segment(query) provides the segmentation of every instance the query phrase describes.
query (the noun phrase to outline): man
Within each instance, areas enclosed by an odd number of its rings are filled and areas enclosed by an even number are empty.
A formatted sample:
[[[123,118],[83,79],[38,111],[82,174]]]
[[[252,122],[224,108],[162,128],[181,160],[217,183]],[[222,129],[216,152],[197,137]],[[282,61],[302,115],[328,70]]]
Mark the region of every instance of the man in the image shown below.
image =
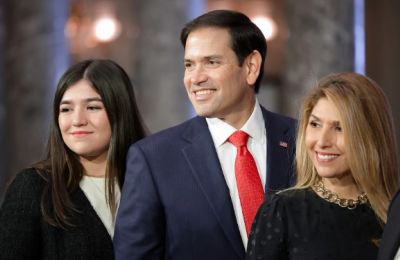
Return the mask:
[[[400,214],[400,190],[398,190],[394,196],[392,200],[389,208],[387,220],[380,243],[378,256],[378,260],[387,260],[400,259],[400,228],[399,224]]]
[[[266,41],[260,30],[244,15],[237,12],[220,10],[207,13],[186,24],[181,33],[181,39],[185,52],[184,58],[185,68],[184,83],[189,97],[198,116],[179,125],[163,131],[135,144],[130,148],[121,203],[117,217],[114,241],[116,259],[172,259],[176,260],[211,259],[244,259],[248,233],[255,214],[266,193],[288,187],[291,181],[294,144],[295,121],[268,111],[259,105],[256,96],[262,77],[266,51]],[[235,144],[236,132],[245,144]]]

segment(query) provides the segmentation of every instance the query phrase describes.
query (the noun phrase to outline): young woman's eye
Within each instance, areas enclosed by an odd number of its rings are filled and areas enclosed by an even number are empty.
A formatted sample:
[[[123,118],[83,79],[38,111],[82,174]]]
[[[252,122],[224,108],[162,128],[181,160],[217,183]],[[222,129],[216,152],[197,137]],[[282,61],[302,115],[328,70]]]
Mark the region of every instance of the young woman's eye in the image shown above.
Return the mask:
[[[87,109],[90,110],[99,110],[103,108],[100,106],[88,106]]]
[[[65,113],[70,111],[71,109],[67,107],[61,107],[59,111],[61,112],[59,113]]]

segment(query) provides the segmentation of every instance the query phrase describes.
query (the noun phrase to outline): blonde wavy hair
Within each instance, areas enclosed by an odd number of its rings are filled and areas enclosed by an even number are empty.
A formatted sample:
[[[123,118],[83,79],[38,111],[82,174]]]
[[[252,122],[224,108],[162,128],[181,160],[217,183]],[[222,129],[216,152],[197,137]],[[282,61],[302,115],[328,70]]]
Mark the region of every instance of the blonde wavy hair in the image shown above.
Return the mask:
[[[305,141],[306,130],[311,112],[320,98],[326,98],[334,104],[337,108],[346,146],[346,155],[350,170],[358,188],[367,194],[372,209],[382,222],[386,224],[388,207],[392,197],[396,191],[399,183],[396,141],[391,110],[385,95],[377,84],[368,77],[354,73],[342,73],[325,76],[317,83],[304,100],[299,121],[297,139],[296,158],[297,180],[294,188],[309,188],[320,179],[307,152]]]

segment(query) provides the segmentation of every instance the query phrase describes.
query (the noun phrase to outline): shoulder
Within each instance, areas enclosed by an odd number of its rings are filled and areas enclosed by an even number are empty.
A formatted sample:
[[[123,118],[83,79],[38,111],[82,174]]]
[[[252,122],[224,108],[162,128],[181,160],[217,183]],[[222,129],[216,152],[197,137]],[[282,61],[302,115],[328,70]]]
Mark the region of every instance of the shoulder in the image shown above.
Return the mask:
[[[290,189],[277,193],[273,194],[270,198],[267,198],[261,206],[254,221],[258,227],[262,226],[266,223],[270,223],[274,225],[281,225],[290,221],[295,217],[299,216],[300,212],[302,212],[306,209],[305,205],[306,201],[310,195],[310,191],[306,189]]]
[[[283,190],[281,191],[276,193],[275,196],[276,197],[282,199],[286,201],[290,201],[294,200],[295,201],[304,199],[308,197],[311,193],[311,191],[307,188],[301,188],[303,189],[297,188],[292,188],[290,189]]]
[[[143,148],[157,149],[165,147],[172,147],[176,146],[180,142],[185,142],[188,137],[190,138],[199,134],[200,133],[206,133],[208,130],[208,126],[205,119],[197,116],[195,117],[175,126],[162,130],[151,135],[139,141],[131,146]]]
[[[39,206],[41,199],[45,182],[43,178],[39,174],[36,170],[32,169],[25,169],[16,175],[13,180],[7,188],[2,206],[2,214],[12,214],[24,212],[27,214],[27,212],[31,212],[32,214],[39,215],[40,210]]]
[[[293,118],[280,114],[273,112],[270,111],[261,106],[262,111],[264,118],[265,118],[270,121],[275,122],[279,122],[285,124],[289,126],[296,126],[297,122],[297,120]]]
[[[400,203],[400,190],[399,188],[393,197],[391,201],[391,203]]]
[[[263,208],[267,210],[267,209],[272,207],[276,209],[280,209],[290,207],[296,207],[300,206],[306,201],[310,199],[310,191],[307,189],[287,189],[274,194],[268,199],[263,203]]]
[[[400,208],[400,188],[393,197],[390,204],[389,211],[389,215],[393,210],[396,211]]]
[[[267,135],[278,137],[278,136],[284,140],[294,144],[296,134],[297,126],[297,120],[286,116],[269,111],[262,107],[261,107],[265,122],[266,129],[267,131]],[[290,145],[290,146],[294,148],[294,145]]]
[[[25,201],[29,201],[40,200],[44,185],[46,181],[44,179],[37,170],[30,168],[23,170],[17,174],[8,186],[5,194],[4,203],[8,201],[20,202]]]
[[[37,190],[42,188],[45,182],[45,181],[41,174],[38,170],[31,168],[27,168],[18,173],[11,182],[7,190],[14,189],[32,190]]]

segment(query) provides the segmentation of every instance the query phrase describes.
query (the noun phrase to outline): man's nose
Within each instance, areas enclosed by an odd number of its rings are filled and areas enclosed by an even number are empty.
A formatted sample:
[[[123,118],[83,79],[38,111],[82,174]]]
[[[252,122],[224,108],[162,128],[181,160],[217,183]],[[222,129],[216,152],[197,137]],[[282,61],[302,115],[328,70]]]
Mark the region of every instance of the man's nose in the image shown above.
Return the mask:
[[[198,65],[200,66],[196,66],[190,73],[190,77],[191,83],[195,85],[199,85],[204,82],[207,81],[207,75],[203,67],[204,66]]]

